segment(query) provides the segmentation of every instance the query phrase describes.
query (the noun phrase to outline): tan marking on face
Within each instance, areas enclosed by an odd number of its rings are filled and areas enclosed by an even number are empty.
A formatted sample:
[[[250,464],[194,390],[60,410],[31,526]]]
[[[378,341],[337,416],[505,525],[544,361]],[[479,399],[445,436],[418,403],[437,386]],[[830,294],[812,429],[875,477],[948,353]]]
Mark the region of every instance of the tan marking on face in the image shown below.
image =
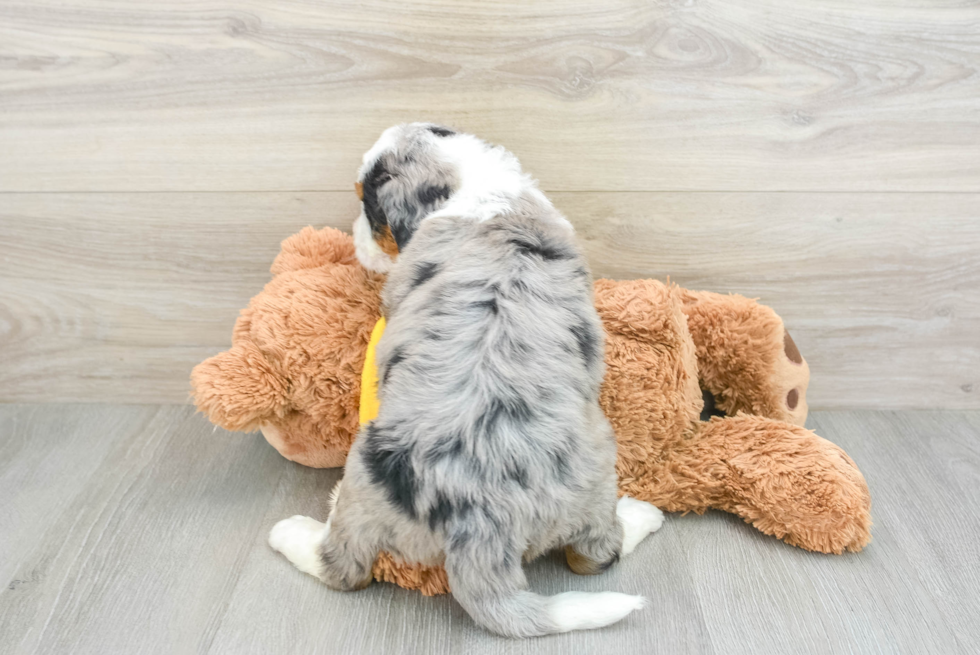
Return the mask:
[[[802,364],[803,360],[802,356],[800,352],[788,331],[784,331],[784,352],[790,361],[796,364]]]
[[[357,181],[354,186],[356,194],[359,200],[363,202],[363,184]]]
[[[397,244],[391,232],[390,227],[386,226],[385,225],[384,230],[380,236],[376,233],[373,235],[376,242],[383,252],[393,259],[397,256],[399,252]]]

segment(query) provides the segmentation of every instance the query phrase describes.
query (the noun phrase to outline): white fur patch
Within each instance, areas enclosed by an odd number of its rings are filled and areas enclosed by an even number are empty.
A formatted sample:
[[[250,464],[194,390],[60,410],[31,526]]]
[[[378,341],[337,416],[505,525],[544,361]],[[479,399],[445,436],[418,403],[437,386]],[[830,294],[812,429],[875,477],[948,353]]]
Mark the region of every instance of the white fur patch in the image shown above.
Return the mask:
[[[365,174],[372,169],[378,159],[383,153],[394,148],[397,135],[404,129],[404,125],[395,125],[385,130],[371,148],[362,156],[362,164],[358,171],[357,179],[363,181]]]
[[[269,544],[275,550],[281,553],[301,571],[319,578],[321,574],[321,562],[319,554],[319,548],[329,529],[329,522],[324,524],[306,516],[296,515],[290,518],[279,521],[272,529],[269,536]]]
[[[616,512],[624,530],[624,536],[621,555],[629,555],[645,537],[662,526],[664,519],[663,512],[651,504],[624,495],[617,503]]]
[[[459,185],[445,206],[429,216],[459,216],[485,221],[509,210],[513,201],[524,191],[534,195],[539,202],[551,207],[550,201],[537,189],[534,180],[522,170],[519,162],[515,156],[500,146],[493,147],[472,135],[458,134],[452,136],[439,138],[435,142],[442,159],[454,167],[459,176]],[[571,225],[562,217],[564,224]]]
[[[331,492],[328,503],[329,509],[329,515],[332,516],[336,508],[337,503],[339,499],[341,488],[342,483],[342,479],[337,482],[335,486]]]
[[[374,239],[370,224],[362,209],[361,213],[354,223],[352,229],[357,259],[368,270],[379,273],[388,273],[394,264],[394,260],[386,253],[380,247]]]
[[[547,611],[550,617],[557,625],[560,632],[575,630],[600,628],[619,621],[632,612],[643,607],[646,600],[641,596],[635,596],[612,592],[593,593],[579,592],[566,592],[548,598]]]

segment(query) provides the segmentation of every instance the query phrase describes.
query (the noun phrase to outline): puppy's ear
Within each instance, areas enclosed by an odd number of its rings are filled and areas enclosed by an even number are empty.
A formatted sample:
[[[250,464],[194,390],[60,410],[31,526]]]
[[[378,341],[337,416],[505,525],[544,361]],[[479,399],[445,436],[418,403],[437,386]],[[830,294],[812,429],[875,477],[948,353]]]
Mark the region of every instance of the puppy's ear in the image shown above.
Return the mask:
[[[452,191],[450,187],[446,184],[439,184],[437,185],[426,185],[421,187],[416,194],[418,202],[421,206],[426,207],[432,206],[439,202],[448,199]]]
[[[399,213],[393,221],[389,216],[389,224],[391,232],[399,250],[403,250],[406,246],[420,223],[422,217],[434,210],[443,202],[449,199],[453,189],[447,184],[424,184],[412,192],[409,192],[409,197],[414,194],[414,198],[405,203],[406,211]]]
[[[399,252],[404,250],[414,233],[418,223],[413,221],[411,225],[406,221],[397,223],[389,226],[391,234]]]

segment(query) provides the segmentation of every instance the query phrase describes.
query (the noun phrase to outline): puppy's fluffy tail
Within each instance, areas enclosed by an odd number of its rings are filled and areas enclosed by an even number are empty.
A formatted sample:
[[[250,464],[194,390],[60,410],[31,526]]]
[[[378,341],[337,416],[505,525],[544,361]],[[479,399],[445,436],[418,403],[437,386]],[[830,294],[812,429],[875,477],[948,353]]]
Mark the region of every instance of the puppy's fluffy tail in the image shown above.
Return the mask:
[[[524,589],[526,583],[521,567],[519,555],[502,556],[496,562],[492,556],[472,557],[462,553],[447,552],[446,567],[453,595],[476,623],[497,634],[512,637],[531,637],[576,630],[600,628],[617,622],[633,611],[642,608],[645,602],[643,597],[611,592],[594,593],[568,592],[548,597],[537,595]]]

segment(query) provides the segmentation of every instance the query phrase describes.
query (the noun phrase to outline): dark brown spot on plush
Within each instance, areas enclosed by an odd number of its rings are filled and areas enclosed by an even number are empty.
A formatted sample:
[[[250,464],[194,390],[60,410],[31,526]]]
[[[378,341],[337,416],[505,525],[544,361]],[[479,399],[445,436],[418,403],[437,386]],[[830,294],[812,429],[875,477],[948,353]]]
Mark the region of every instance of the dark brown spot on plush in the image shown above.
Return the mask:
[[[796,364],[802,364],[803,360],[802,356],[800,352],[788,331],[784,331],[784,351],[789,360]]]
[[[397,256],[399,251],[397,244],[388,226],[384,226],[380,234],[376,233],[374,234],[375,240],[383,252],[393,258]]]
[[[790,410],[794,410],[798,404],[799,398],[799,392],[794,388],[788,392],[786,401],[787,405]]]

